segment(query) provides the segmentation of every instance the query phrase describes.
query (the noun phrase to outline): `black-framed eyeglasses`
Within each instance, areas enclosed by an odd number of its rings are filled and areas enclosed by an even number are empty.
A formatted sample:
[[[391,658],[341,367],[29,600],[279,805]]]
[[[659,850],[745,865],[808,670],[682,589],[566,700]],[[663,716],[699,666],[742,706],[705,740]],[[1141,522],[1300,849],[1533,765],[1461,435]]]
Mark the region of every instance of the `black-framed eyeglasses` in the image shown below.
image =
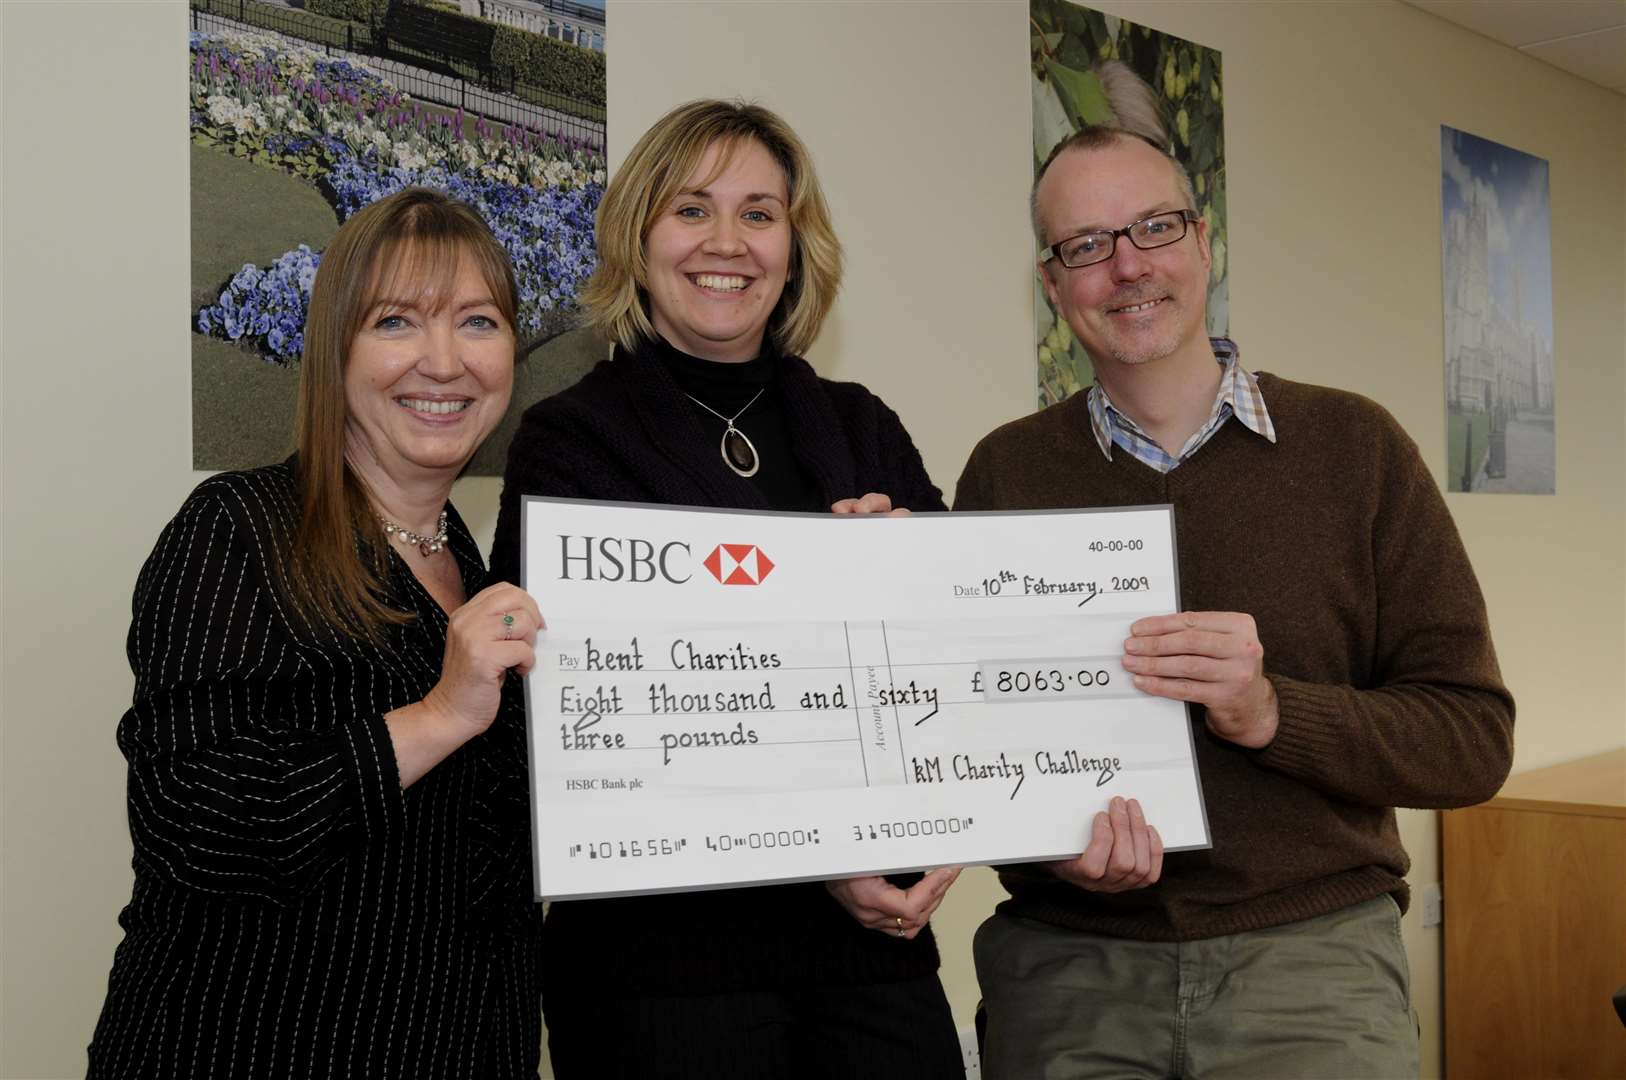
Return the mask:
[[[1058,258],[1064,267],[1075,269],[1105,261],[1114,255],[1116,237],[1127,237],[1137,249],[1150,250],[1178,242],[1188,232],[1188,223],[1200,220],[1193,210],[1178,210],[1154,214],[1117,230],[1092,231],[1071,237],[1043,249],[1039,257],[1042,263]]]

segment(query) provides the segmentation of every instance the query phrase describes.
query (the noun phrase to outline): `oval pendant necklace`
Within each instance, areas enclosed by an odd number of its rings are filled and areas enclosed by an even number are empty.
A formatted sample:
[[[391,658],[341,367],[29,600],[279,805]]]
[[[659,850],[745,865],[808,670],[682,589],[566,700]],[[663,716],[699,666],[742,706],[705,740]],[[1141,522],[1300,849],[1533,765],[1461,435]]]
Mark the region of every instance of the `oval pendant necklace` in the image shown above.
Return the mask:
[[[760,462],[756,449],[747,436],[735,427],[735,421],[761,397],[767,388],[763,386],[749,402],[731,417],[725,416],[685,391],[685,396],[705,410],[725,422],[726,428],[720,443],[720,454],[725,464],[739,476],[747,478],[754,476],[758,470]]]

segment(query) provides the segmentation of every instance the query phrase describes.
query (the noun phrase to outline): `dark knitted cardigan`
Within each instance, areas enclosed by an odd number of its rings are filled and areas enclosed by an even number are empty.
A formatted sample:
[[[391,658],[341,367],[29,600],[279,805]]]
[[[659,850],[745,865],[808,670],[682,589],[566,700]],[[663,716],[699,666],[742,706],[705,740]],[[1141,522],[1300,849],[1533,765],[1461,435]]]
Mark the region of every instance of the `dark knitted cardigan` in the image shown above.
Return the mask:
[[[781,986],[889,981],[925,976],[936,970],[939,958],[929,929],[910,942],[860,927],[817,883],[551,904],[544,973],[545,993],[575,993],[584,988],[619,994],[693,994]],[[632,354],[620,349],[571,388],[528,409],[510,449],[492,556],[493,575],[518,582],[519,498],[525,494],[695,506],[774,510],[761,490],[723,465],[714,433],[651,349]],[[925,511],[945,508],[897,414],[859,384],[824,381],[802,358],[784,357],[775,384],[798,464],[822,492],[823,505],[873,491],[888,494],[896,506]]]
[[[1227,423],[1191,459],[1162,475],[1117,447],[1109,463],[1092,437],[1085,395],[998,429],[977,445],[958,484],[955,509],[977,510],[1174,504],[1182,609],[1252,613],[1281,710],[1275,741],[1259,751],[1244,749],[1207,732],[1200,705],[1190,708],[1213,848],[1169,855],[1158,885],[1113,896],[1087,893],[1030,868],[1009,868],[1001,877],[1012,896],[999,910],[1091,932],[1148,940],[1190,940],[1262,928],[1322,915],[1389,892],[1405,907],[1407,859],[1391,807],[1446,808],[1479,802],[1496,793],[1511,764],[1513,704],[1498,671],[1479,587],[1441,494],[1409,437],[1383,408],[1360,396],[1263,375],[1258,379],[1279,439],[1274,445],[1236,423]]]

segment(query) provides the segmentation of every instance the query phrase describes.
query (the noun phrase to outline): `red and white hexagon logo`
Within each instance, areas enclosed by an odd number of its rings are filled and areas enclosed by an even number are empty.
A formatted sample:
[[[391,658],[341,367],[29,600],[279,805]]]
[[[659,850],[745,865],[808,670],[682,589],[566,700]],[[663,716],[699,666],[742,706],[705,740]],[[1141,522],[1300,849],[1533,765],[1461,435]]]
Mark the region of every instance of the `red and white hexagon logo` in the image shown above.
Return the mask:
[[[705,568],[721,583],[727,585],[756,585],[761,583],[773,569],[775,565],[761,549],[752,544],[720,544],[702,561]]]

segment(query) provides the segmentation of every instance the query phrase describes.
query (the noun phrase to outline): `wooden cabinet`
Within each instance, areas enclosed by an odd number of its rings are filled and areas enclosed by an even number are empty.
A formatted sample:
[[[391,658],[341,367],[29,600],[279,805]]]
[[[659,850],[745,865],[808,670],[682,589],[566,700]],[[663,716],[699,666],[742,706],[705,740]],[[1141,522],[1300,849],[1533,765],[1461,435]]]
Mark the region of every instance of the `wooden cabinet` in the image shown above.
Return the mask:
[[[1626,1030],[1611,1003],[1612,993],[1626,983],[1626,749],[1511,777],[1496,798],[1481,806],[1443,813],[1445,980],[1445,1069],[1448,1080],[1480,1078],[1626,1078]]]

